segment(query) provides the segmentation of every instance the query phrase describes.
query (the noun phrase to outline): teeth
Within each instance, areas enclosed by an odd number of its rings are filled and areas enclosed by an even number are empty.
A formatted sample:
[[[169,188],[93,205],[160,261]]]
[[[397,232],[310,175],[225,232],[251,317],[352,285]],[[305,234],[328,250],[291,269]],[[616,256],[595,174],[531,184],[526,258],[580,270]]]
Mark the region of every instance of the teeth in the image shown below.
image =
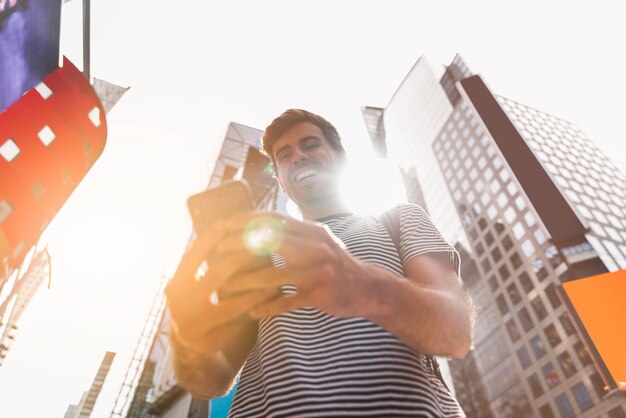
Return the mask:
[[[296,174],[295,179],[298,182],[307,177],[313,175],[317,174],[317,170],[313,169],[306,169]]]

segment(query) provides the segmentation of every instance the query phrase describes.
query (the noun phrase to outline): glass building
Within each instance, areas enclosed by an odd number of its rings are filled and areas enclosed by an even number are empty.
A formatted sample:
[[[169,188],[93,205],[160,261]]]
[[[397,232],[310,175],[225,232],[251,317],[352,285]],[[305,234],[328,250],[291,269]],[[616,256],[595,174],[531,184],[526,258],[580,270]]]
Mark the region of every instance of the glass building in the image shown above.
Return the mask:
[[[426,209],[447,240],[457,246],[462,256],[464,286],[473,297],[477,314],[473,349],[465,359],[450,362],[458,398],[469,416],[524,417],[625,417],[626,398],[622,392],[605,392],[603,381],[558,295],[558,287],[577,265],[596,258],[603,272],[626,268],[626,182],[623,174],[573,124],[505,98],[493,96],[507,122],[529,150],[527,161],[506,151],[504,143],[510,139],[498,137],[500,130],[490,118],[478,112],[476,97],[472,97],[465,82],[472,74],[458,54],[439,79],[423,57],[413,66],[385,108],[363,108],[366,125],[376,149],[386,151],[387,156],[404,170],[413,170]],[[552,205],[563,203],[577,223],[587,228],[567,246],[559,245],[553,218],[547,209]],[[511,167],[526,163],[536,164],[545,171],[544,183],[554,183],[553,192],[540,194],[542,185],[533,186]]]

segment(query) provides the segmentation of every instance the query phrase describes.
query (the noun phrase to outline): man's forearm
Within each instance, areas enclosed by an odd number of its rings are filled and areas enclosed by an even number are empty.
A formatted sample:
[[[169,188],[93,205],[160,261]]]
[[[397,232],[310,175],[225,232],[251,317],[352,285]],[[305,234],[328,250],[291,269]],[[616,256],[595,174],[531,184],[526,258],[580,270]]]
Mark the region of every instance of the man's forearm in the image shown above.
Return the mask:
[[[173,362],[175,374],[181,386],[196,397],[208,399],[220,396],[226,393],[232,385],[236,376],[243,365],[256,341],[258,324],[255,320],[236,323],[229,323],[215,328],[202,342],[202,347],[190,346],[182,342],[173,327],[170,327],[170,339],[173,349]]]
[[[210,399],[221,396],[227,392],[231,385],[234,379],[234,372],[231,364],[217,346],[215,350],[199,351],[184,345],[177,336],[175,331],[170,326],[169,337],[173,353],[173,365],[176,378],[179,385],[195,397],[205,399]]]
[[[421,353],[442,356],[461,357],[466,354],[471,343],[471,304],[462,292],[452,292],[423,287],[407,278],[402,278],[378,266],[366,265],[366,281],[361,294],[363,300],[362,309],[358,314],[372,321],[398,338],[411,348]]]

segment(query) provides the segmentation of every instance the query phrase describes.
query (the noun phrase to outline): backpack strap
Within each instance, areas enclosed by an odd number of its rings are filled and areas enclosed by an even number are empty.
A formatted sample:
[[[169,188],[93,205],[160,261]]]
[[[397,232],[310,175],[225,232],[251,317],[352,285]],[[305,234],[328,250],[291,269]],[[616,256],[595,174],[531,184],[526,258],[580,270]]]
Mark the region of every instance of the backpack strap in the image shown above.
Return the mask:
[[[393,207],[376,216],[377,221],[382,224],[392,241],[394,245],[399,258],[401,258],[400,245],[400,219],[396,207]],[[428,355],[424,355],[428,365],[433,373],[442,383],[445,387],[449,390],[444,380],[437,360],[434,356]]]

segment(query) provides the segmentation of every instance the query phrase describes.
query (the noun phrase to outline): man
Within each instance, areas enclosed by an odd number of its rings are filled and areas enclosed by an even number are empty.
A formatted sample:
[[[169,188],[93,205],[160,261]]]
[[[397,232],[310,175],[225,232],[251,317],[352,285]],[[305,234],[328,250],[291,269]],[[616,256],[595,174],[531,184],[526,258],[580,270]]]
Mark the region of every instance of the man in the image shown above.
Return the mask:
[[[339,196],[338,179],[346,160],[337,130],[325,119],[304,110],[290,109],[274,120],[263,135],[263,150],[273,163],[280,186],[301,209],[303,222],[275,214],[245,213],[216,224],[191,245],[166,291],[172,319],[171,338],[175,356],[174,365],[179,383],[196,397],[211,398],[225,394],[243,365],[240,381],[230,413],[232,417],[410,416],[415,417],[464,416],[460,407],[431,369],[425,355],[463,357],[471,344],[471,306],[460,285],[458,253],[444,241],[421,207],[407,204],[396,207],[400,227],[399,254],[385,227],[375,217],[350,214]],[[258,222],[259,216],[267,216],[281,235],[276,243],[277,265],[249,271],[244,268],[259,255],[248,250],[242,237],[251,222]],[[218,304],[209,302],[214,291],[238,292]],[[204,277],[194,276],[206,257],[212,260]]]

